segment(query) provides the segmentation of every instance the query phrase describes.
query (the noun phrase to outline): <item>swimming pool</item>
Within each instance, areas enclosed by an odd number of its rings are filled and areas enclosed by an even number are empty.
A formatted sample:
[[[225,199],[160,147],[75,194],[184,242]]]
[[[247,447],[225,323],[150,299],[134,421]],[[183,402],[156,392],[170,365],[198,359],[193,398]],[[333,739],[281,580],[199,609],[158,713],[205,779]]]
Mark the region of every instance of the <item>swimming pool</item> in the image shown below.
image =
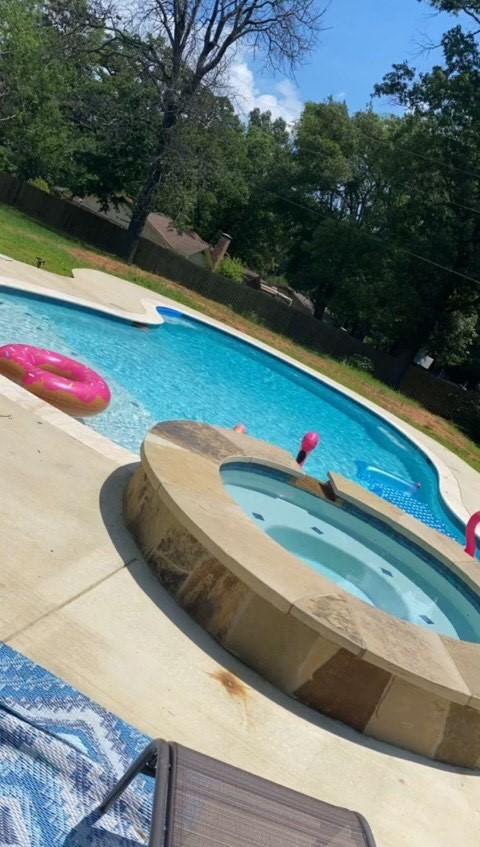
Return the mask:
[[[433,557],[380,522],[349,506],[341,507],[291,485],[289,474],[256,465],[229,463],[221,468],[221,477],[226,490],[259,529],[314,570],[357,598],[400,619],[453,638],[480,643],[480,598]]]
[[[241,421],[246,424],[250,435],[267,440],[295,454],[305,431],[315,430],[321,433],[321,445],[308,461],[310,475],[325,478],[328,471],[335,471],[371,488],[369,479],[362,479],[361,467],[373,466],[420,483],[421,487],[414,497],[386,484],[376,484],[376,491],[425,522],[462,541],[464,529],[443,502],[439,493],[437,473],[431,462],[419,449],[386,421],[329,386],[253,346],[195,320],[166,313],[164,325],[148,330],[138,329],[127,322],[110,318],[88,310],[0,287],[0,344],[16,342],[43,346],[80,359],[99,371],[108,380],[112,393],[112,403],[106,413],[88,421],[88,425],[125,447],[137,451],[146,432],[158,420],[187,419],[230,427]]]

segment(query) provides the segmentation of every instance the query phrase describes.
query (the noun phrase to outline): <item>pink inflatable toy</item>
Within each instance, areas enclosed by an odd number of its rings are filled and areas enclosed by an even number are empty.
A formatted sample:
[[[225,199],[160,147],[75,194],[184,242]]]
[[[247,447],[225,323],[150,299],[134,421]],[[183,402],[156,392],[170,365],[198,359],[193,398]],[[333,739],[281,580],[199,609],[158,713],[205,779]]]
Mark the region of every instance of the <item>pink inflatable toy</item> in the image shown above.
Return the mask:
[[[320,435],[314,432],[307,432],[302,439],[300,450],[296,458],[297,463],[302,467],[311,452],[317,447],[320,442]]]
[[[0,348],[0,373],[11,379],[31,392],[65,412],[77,417],[93,416],[105,410],[110,402],[111,396],[107,383],[94,371],[82,364],[58,353],[27,345],[11,344]]]
[[[480,524],[480,511],[472,515],[468,522],[466,530],[466,544],[464,551],[473,558],[475,557],[477,545],[476,533],[476,529]]]

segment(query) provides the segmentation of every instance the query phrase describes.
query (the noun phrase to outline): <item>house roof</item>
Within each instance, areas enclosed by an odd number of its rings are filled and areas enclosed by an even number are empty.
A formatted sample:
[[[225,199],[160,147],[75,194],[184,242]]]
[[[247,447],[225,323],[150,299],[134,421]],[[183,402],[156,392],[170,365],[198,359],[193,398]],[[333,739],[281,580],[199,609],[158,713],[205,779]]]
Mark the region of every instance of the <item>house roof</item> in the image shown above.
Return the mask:
[[[188,257],[200,252],[204,252],[210,248],[210,245],[200,237],[197,233],[192,230],[179,230],[175,225],[171,218],[161,213],[153,212],[148,217],[146,227],[146,234],[148,238],[148,229],[151,228],[157,231],[161,235],[174,251]]]
[[[126,202],[120,202],[117,204],[111,204],[105,208],[99,199],[94,196],[87,196],[85,197],[72,197],[72,203],[110,221],[115,224],[124,228],[128,227],[131,215],[130,208]]]
[[[154,212],[149,214],[143,232],[144,237],[156,240],[155,235],[159,236],[172,250],[186,257],[192,256],[210,249],[210,245],[192,230],[181,230],[177,228],[171,218],[161,213]],[[88,196],[83,198],[72,198],[75,204],[92,212],[126,229],[131,217],[131,211],[129,206],[125,201],[117,204],[112,204],[106,208],[102,207],[102,203],[95,196]]]

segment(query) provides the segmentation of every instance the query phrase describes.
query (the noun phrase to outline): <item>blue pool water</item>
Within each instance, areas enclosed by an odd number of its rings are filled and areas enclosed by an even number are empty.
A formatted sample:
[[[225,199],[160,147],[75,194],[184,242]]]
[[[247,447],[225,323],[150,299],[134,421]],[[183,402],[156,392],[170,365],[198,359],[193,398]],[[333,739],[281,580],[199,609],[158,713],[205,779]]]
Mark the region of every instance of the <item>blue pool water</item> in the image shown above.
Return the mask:
[[[0,288],[0,343],[26,343],[46,347],[80,359],[99,371],[108,381],[112,391],[112,403],[104,414],[88,419],[88,425],[128,448],[137,451],[148,428],[158,421],[172,419],[188,419],[220,425],[230,428],[240,421],[246,424],[250,435],[267,440],[295,454],[305,431],[315,430],[321,433],[321,445],[308,461],[308,473],[324,479],[328,471],[335,471],[370,488],[430,525],[462,541],[464,529],[443,503],[439,493],[436,471],[427,458],[408,440],[382,419],[330,387],[248,344],[196,321],[166,313],[164,325],[148,330],[138,329],[126,322],[109,318],[91,311]],[[362,478],[359,468],[367,465],[379,468],[422,484],[415,497],[388,484]]]
[[[289,485],[287,475],[261,467],[230,464],[222,468],[221,475],[225,488],[242,509],[266,535],[303,561],[320,574],[364,602],[403,620],[453,638],[480,643],[480,599],[454,575],[432,557],[374,519],[369,518],[356,509],[342,508]]]

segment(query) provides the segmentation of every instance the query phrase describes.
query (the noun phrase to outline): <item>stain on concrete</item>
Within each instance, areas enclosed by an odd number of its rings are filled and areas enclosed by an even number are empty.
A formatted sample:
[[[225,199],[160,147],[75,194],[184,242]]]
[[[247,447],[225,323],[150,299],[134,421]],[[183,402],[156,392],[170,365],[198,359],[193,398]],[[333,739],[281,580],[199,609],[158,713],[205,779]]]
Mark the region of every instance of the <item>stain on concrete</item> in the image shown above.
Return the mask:
[[[227,693],[234,698],[244,701],[248,698],[248,689],[238,678],[228,671],[224,670],[219,670],[209,674],[210,677],[220,683]]]

